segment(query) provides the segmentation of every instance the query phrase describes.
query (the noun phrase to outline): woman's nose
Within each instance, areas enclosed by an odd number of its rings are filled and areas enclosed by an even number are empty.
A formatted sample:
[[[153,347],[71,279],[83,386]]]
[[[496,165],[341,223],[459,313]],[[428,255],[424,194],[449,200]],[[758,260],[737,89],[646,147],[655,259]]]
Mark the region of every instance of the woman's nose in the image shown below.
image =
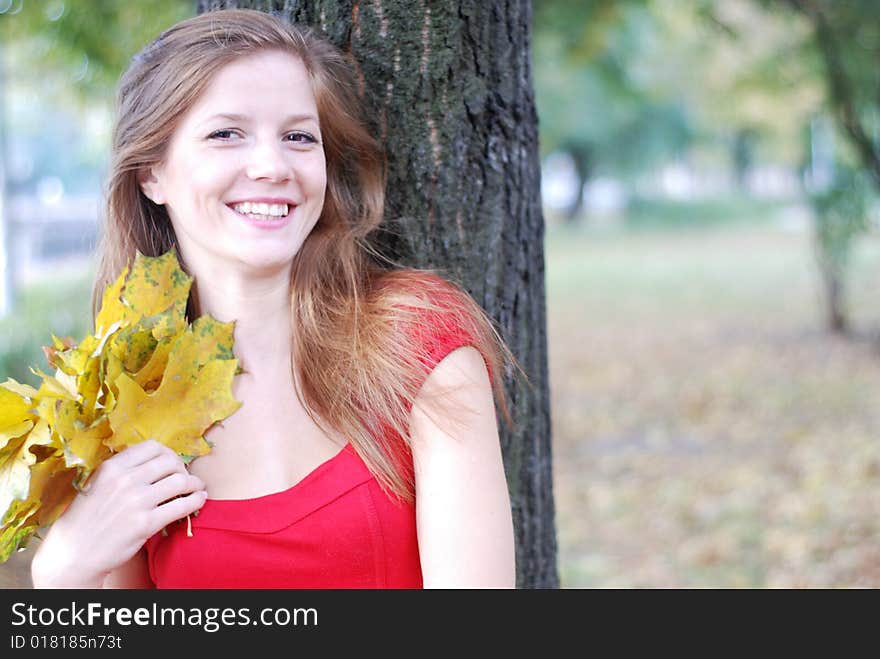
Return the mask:
[[[292,178],[292,167],[283,150],[283,145],[279,143],[273,144],[266,142],[260,142],[254,146],[249,155],[246,170],[248,177],[254,180],[266,179],[272,181],[284,181]]]

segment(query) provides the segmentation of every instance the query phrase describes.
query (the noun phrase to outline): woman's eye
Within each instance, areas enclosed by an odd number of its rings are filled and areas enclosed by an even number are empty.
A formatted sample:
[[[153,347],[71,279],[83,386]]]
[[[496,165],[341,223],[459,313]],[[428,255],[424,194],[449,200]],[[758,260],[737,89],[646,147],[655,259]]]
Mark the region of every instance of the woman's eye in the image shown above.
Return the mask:
[[[304,132],[295,132],[287,135],[286,139],[290,142],[297,144],[312,144],[317,142],[317,139],[312,135],[308,133]]]
[[[235,135],[235,131],[231,129],[222,129],[212,132],[208,137],[208,139],[214,139],[225,140],[229,139]]]

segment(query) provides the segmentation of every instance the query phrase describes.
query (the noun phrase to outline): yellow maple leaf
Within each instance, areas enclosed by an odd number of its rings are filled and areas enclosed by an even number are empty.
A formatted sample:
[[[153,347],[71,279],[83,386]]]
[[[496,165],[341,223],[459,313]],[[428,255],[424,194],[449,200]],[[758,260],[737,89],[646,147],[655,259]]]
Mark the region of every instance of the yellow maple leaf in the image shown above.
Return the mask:
[[[236,411],[242,405],[220,385],[233,377],[237,364],[236,360],[216,360],[208,363],[193,376],[184,373],[165,378],[155,393],[148,394],[133,380],[123,373],[117,381],[119,395],[115,409],[109,415],[113,433],[107,444],[115,451],[150,438],[156,439],[186,458],[197,457],[209,453],[210,446],[203,436],[212,425]],[[171,405],[178,411],[169,414]]]
[[[38,530],[52,524],[64,511],[76,494],[73,482],[76,476],[76,470],[66,468],[62,457],[51,454],[47,457],[37,461],[31,469],[29,492],[27,498],[15,501],[4,516],[2,529],[0,529],[0,562],[6,561],[13,551],[27,542]]]
[[[154,391],[160,384],[165,372],[170,352],[175,343],[174,338],[164,338],[158,342],[149,360],[132,378],[146,391],[150,392]]]
[[[0,384],[0,437],[7,428],[18,425],[23,421],[32,419],[33,415],[30,411],[33,406],[31,397],[24,395],[15,388],[19,384],[10,379],[6,383]],[[34,397],[38,393],[32,389]]]
[[[195,457],[206,454],[210,448],[203,435],[216,422],[230,415],[241,406],[234,400],[229,389],[218,385],[232,378],[237,368],[238,361],[232,358],[232,323],[220,323],[208,317],[201,317],[181,334],[171,346],[164,375],[158,388],[152,393],[147,393],[135,380],[123,373],[116,380],[118,392],[115,409],[109,414],[114,433],[108,444],[114,451],[151,437],[166,444],[182,455]],[[175,417],[167,414],[168,405],[176,405],[180,412]]]
[[[35,532],[56,520],[96,468],[108,457],[134,443],[152,438],[172,448],[186,461],[209,452],[211,447],[203,436],[211,426],[229,416],[242,405],[231,396],[232,379],[240,370],[233,353],[233,323],[222,323],[204,315],[189,326],[185,315],[192,279],[182,271],[173,250],[155,259],[140,255],[105,289],[93,333],[78,343],[69,338],[52,337],[52,344],[44,349],[49,364],[56,369],[54,375],[31,369],[41,380],[39,389],[10,380],[0,385],[0,563],[6,560],[13,550],[24,545]]]
[[[107,288],[102,299],[102,307],[95,320],[96,336],[103,337],[116,322],[126,325],[133,325],[145,317],[169,313],[168,325],[179,332],[185,324],[185,311],[192,279],[183,272],[173,250],[161,256],[152,258],[138,254],[130,271],[126,268],[113,284]]]
[[[0,509],[5,513],[15,499],[24,499],[28,496],[30,481],[30,470],[37,460],[36,456],[30,451],[31,447],[38,445],[46,445],[51,443],[51,434],[48,425],[43,419],[34,424],[26,421],[26,428],[20,437],[8,441],[0,452]]]

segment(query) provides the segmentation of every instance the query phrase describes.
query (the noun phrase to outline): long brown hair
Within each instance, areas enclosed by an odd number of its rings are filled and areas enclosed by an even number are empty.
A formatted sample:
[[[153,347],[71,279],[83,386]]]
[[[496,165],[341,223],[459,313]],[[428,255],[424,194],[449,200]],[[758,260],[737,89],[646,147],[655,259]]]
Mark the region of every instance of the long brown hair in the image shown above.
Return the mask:
[[[291,280],[294,378],[298,397],[315,422],[346,437],[384,487],[406,500],[413,500],[414,486],[411,465],[407,460],[409,412],[427,373],[429,337],[439,316],[466,334],[485,359],[499,407],[510,424],[501,378],[505,365],[516,363],[481,308],[461,288],[431,272],[382,266],[364,239],[380,224],[384,209],[384,164],[382,151],[364,125],[351,69],[344,55],[329,42],[265,13],[252,10],[219,10],[187,19],[161,34],[135,57],[119,84],[104,228],[99,248],[99,262],[92,299],[95,312],[105,286],[139,253],[155,257],[178,246],[167,211],[144,196],[138,183],[138,172],[161,162],[175,128],[218,70],[237,58],[265,50],[281,50],[301,58],[308,72],[317,103],[327,166],[327,188],[321,216],[292,263]],[[198,314],[198,299],[194,289],[189,308],[190,318]]]

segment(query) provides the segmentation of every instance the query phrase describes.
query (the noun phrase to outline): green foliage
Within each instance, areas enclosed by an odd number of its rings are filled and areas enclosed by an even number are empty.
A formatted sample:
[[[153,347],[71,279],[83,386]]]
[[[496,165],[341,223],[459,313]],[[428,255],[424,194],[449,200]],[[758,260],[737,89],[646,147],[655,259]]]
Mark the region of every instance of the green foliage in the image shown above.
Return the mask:
[[[14,54],[14,75],[42,76],[49,72],[66,71],[71,78],[76,80],[78,92],[87,98],[100,98],[109,92],[133,55],[168,26],[195,13],[195,3],[190,0],[152,0],[148,2],[124,2],[116,0],[52,0],[47,2],[31,0],[13,0],[8,10],[0,14],[0,42]]]
[[[862,168],[873,175],[875,184],[880,188],[880,67],[876,66],[880,58],[880,5],[874,0],[851,0],[844,2],[833,0],[757,0],[765,7],[786,11],[787,15],[801,17],[811,28],[805,39],[805,44],[814,54],[816,74],[824,80],[826,105],[833,112],[841,132],[848,139],[852,154],[858,159]]]
[[[589,160],[589,167],[620,175],[640,171],[681,150],[690,138],[689,117],[675,98],[663,94],[638,69],[647,46],[658,40],[657,25],[644,0],[568,2],[561,0],[537,0],[535,4],[533,51],[537,107],[540,120],[542,153],[565,149],[577,159]]]
[[[3,129],[7,137],[6,193],[10,196],[35,193],[39,181],[46,177],[57,177],[62,181],[65,194],[98,192],[105,165],[112,121],[111,116],[116,82],[134,54],[148,42],[173,23],[194,13],[194,3],[189,0],[154,0],[148,3],[104,0],[9,0],[0,3],[0,65],[3,69],[0,91],[5,107]]]
[[[757,4],[735,0],[691,0],[673,5],[655,0],[653,6],[665,40],[656,57],[658,83],[677,89],[690,111],[701,140],[705,143],[725,143],[732,168],[740,175],[744,159],[755,162],[766,161],[794,166],[802,159],[801,126],[821,108],[822,92],[814,52],[805,46],[809,27],[800,17],[769,12]]]

